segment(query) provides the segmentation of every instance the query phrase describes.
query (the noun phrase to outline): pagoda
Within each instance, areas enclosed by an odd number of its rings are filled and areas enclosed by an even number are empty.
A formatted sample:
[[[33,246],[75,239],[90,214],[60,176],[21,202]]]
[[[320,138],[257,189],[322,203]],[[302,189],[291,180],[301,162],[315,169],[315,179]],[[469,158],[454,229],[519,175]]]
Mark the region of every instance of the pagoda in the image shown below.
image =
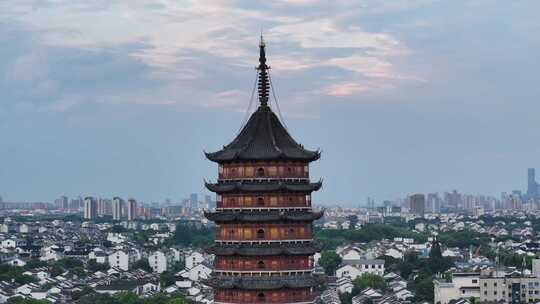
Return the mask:
[[[313,254],[318,251],[313,242],[313,221],[323,217],[323,212],[313,212],[311,202],[311,194],[321,188],[322,182],[310,182],[309,163],[320,158],[320,152],[307,150],[293,139],[278,117],[269,106],[270,80],[269,67],[266,63],[265,44],[261,36],[257,84],[259,105],[237,136],[231,143],[214,153],[206,153],[206,157],[219,165],[217,183],[206,182],[206,187],[217,195],[215,212],[206,212],[205,216],[217,225],[214,245],[208,248],[207,252],[215,255],[214,271],[207,283],[214,288],[214,302],[219,304],[234,303],[287,303],[306,304],[315,302],[314,289],[321,282],[313,273]]]

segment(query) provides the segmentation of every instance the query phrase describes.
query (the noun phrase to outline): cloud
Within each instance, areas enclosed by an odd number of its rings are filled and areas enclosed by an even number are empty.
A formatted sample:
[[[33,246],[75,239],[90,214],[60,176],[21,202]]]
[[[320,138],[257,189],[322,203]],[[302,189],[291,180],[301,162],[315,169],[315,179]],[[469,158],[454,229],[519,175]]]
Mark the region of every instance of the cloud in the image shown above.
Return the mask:
[[[22,0],[15,3],[0,2],[0,16],[7,24],[21,32],[24,42],[19,48],[13,47],[10,56],[15,64],[10,64],[4,86],[11,87],[16,81],[21,93],[11,91],[13,99],[34,104],[41,99],[57,105],[44,107],[58,111],[66,111],[86,102],[147,104],[164,106],[185,105],[220,107],[229,107],[242,104],[248,98],[251,73],[247,69],[256,65],[258,32],[263,27],[269,43],[270,63],[278,74],[282,72],[298,79],[305,76],[307,71],[318,70],[317,78],[310,78],[311,86],[324,80],[328,93],[362,94],[376,88],[372,86],[345,84],[353,79],[384,79],[396,86],[405,79],[413,80],[417,77],[411,72],[404,72],[392,62],[392,58],[412,55],[412,51],[401,41],[390,33],[366,30],[359,24],[342,22],[349,17],[352,2],[343,3],[343,9],[321,1],[301,0],[287,0],[260,6],[238,1],[188,1],[164,0],[153,2],[140,0],[128,1],[94,1],[64,0],[52,1]],[[290,5],[302,8],[307,14],[298,14]],[[223,97],[222,92],[237,92]]]

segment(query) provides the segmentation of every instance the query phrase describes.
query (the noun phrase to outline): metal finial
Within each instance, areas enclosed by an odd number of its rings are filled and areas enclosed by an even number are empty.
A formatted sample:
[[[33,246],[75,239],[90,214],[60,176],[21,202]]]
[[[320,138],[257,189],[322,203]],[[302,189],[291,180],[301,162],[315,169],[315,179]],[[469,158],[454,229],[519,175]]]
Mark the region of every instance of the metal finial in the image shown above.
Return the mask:
[[[259,65],[257,68],[259,72],[258,83],[258,91],[259,99],[261,106],[267,106],[269,97],[269,90],[270,86],[269,79],[267,71],[270,68],[266,64],[266,51],[265,49],[266,45],[262,33],[261,34],[259,48],[260,52],[259,59]]]

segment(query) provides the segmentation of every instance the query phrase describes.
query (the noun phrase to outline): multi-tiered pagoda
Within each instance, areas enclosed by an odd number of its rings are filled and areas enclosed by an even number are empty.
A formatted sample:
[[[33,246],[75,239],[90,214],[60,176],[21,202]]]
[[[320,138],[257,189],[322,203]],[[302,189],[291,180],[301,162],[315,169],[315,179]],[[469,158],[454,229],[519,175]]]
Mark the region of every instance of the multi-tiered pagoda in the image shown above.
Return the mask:
[[[320,282],[313,274],[313,254],[317,251],[313,244],[313,221],[322,217],[323,212],[313,212],[311,204],[311,193],[320,189],[322,182],[310,182],[309,163],[320,158],[320,152],[307,150],[293,139],[269,105],[270,82],[266,60],[264,42],[261,38],[258,71],[258,90],[259,106],[234,140],[220,151],[205,154],[208,159],[219,164],[218,183],[206,183],[206,187],[217,194],[217,211],[205,213],[206,217],[217,224],[215,244],[206,251],[215,254],[214,271],[209,283],[214,289],[214,303],[288,303],[305,304],[314,302],[313,288]]]

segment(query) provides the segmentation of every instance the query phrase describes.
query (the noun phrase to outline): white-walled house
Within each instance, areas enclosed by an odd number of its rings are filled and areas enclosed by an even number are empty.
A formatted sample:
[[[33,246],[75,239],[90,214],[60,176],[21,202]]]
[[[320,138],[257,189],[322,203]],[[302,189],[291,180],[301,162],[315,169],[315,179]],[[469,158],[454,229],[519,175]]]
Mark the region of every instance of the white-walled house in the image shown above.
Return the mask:
[[[130,265],[133,260],[130,256],[129,252],[127,251],[121,250],[117,250],[110,254],[109,253],[108,259],[110,267],[116,267],[125,271],[128,271]]]
[[[14,239],[6,239],[1,242],[1,247],[5,249],[12,249],[16,248],[16,240]]]
[[[167,256],[161,251],[156,251],[154,252],[148,256],[148,261],[150,266],[154,272],[161,273],[165,272],[167,269]]]
[[[439,304],[448,304],[452,300],[456,300],[462,298],[479,298],[480,294],[479,273],[453,273],[451,282],[444,282],[436,280],[434,282],[434,303]]]
[[[373,274],[381,276],[385,275],[384,274],[384,260],[376,259],[371,260],[351,260],[343,261],[342,266],[336,270],[336,275],[338,278],[347,277],[353,280],[365,274]]]
[[[197,251],[195,251],[185,256],[185,267],[186,269],[190,269],[205,261],[204,256],[203,254]]]
[[[190,269],[183,270],[180,274],[183,277],[195,282],[209,278],[212,272],[212,270],[210,266],[205,263],[201,263]]]
[[[52,245],[52,246],[45,247],[41,249],[40,256],[40,260],[45,261],[49,261],[53,260],[56,261],[62,258],[63,258],[63,250],[57,246],[56,245]]]
[[[108,259],[108,255],[102,250],[98,248],[97,248],[93,250],[88,254],[88,259],[92,259],[96,261],[96,263],[102,264],[107,263]]]
[[[364,251],[361,249],[357,247],[352,246],[348,246],[338,253],[342,258],[344,260],[359,260],[363,258],[364,256]]]

